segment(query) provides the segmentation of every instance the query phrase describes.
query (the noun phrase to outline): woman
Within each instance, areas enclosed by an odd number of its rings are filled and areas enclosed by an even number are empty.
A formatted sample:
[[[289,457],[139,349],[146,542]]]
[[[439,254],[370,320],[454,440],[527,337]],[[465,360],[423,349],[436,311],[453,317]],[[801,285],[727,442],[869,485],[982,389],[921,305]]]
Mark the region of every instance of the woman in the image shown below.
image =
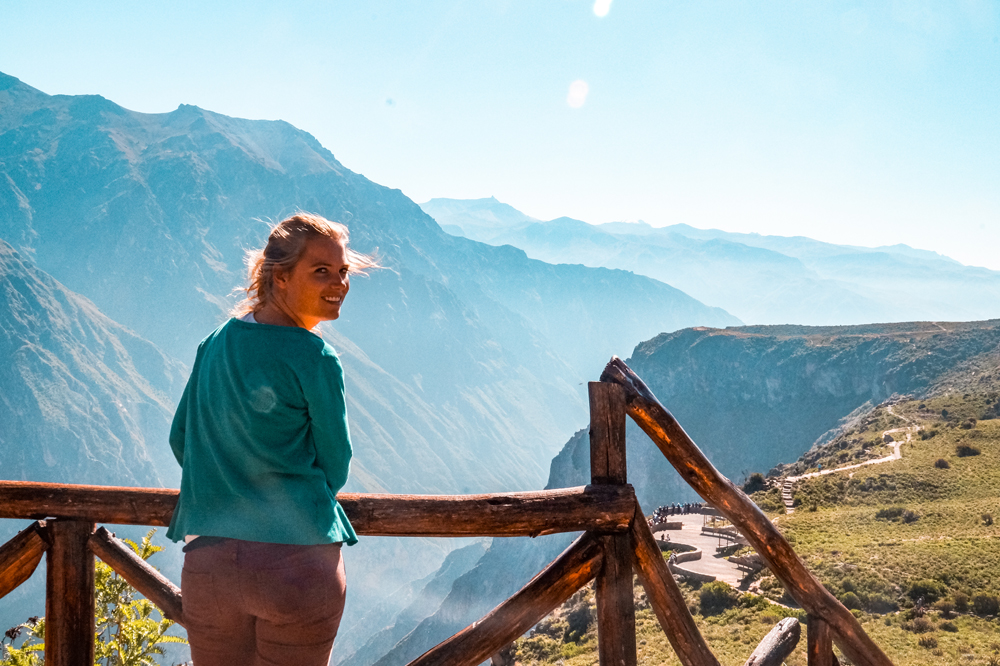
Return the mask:
[[[311,330],[321,322],[338,318],[350,285],[350,273],[377,266],[373,258],[349,250],[347,228],[318,216],[299,213],[275,225],[262,252],[250,253],[247,297],[231,319],[200,343],[193,369],[171,426],[170,445],[183,470],[180,496],[167,535],[175,541],[186,540],[182,585],[185,621],[195,666],[266,664],[327,665],[343,610],[346,588],[341,543],[354,544],[358,539],[335,496],[347,481],[352,452],[346,415],[343,370],[335,351]]]

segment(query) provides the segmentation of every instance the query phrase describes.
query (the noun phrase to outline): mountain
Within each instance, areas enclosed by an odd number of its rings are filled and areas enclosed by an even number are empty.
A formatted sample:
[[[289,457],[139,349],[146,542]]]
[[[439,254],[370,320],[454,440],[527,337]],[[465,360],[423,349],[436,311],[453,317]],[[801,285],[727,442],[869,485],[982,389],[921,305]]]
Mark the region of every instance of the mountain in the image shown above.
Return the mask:
[[[968,390],[969,377],[994,378],[1000,353],[1000,320],[960,323],[912,323],[835,327],[755,326],[720,329],[696,328],[660,335],[637,346],[627,361],[723,474],[738,482],[754,471],[765,471],[780,462],[792,462],[816,445],[816,449],[841,434],[845,426],[896,394],[922,395]],[[526,583],[570,542],[571,534],[532,539],[495,539],[478,564],[455,582],[437,611],[414,625],[393,650],[384,656],[361,649],[351,659],[352,666],[394,666],[403,664],[473,622]],[[626,436],[629,480],[647,514],[659,505],[698,499],[646,435],[629,419]],[[551,463],[548,487],[568,487],[587,483],[590,477],[588,428],[575,433]]]
[[[694,325],[725,326],[741,322],[721,309],[707,307],[669,285],[627,271],[544,264],[511,247],[495,247],[450,235],[403,194],[350,171],[310,135],[284,122],[235,119],[185,104],[166,114],[137,114],[99,96],[49,96],[9,76],[0,74],[0,238],[54,279],[87,298],[107,316],[158,346],[166,355],[190,363],[200,340],[224,320],[243,279],[245,250],[262,245],[270,224],[297,210],[308,210],[349,224],[354,249],[379,253],[386,268],[355,279],[342,319],[321,328],[343,359],[348,385],[348,405],[356,454],[348,491],[451,493],[530,489],[542,485],[549,459],[586,414],[585,381],[598,375],[606,359],[659,332]],[[362,642],[394,621],[376,610],[400,607],[373,603],[433,572],[455,544],[424,540],[367,539],[347,552],[353,591],[346,616],[369,618],[345,633],[343,643]],[[43,413],[34,427],[47,427]]]
[[[90,301],[70,291],[0,240],[0,358],[8,359],[0,367],[0,479],[153,487],[177,486],[180,474],[166,440],[175,405],[186,381],[188,369],[139,336],[102,314]],[[0,625],[10,627],[44,611],[44,566],[32,579],[3,600]],[[28,525],[28,520],[0,520],[0,544]]]
[[[98,96],[48,96],[8,76],[0,76],[0,236],[72,289],[90,298],[108,315],[161,346],[169,354],[190,362],[198,341],[222,321],[232,300],[226,296],[241,282],[245,249],[261,244],[268,227],[262,215],[275,220],[300,208],[348,222],[356,250],[379,251],[388,269],[357,280],[336,333],[452,423],[437,446],[447,448],[441,459],[479,461],[475,472],[437,491],[521,489],[540,485],[548,459],[584,412],[580,383],[596,375],[604,358],[660,331],[696,324],[729,325],[739,321],[718,309],[707,308],[665,284],[622,271],[547,265],[511,248],[496,248],[447,234],[401,192],[377,185],[344,167],[310,135],[283,122],[234,119],[187,105],[165,114],[134,113]],[[411,476],[400,469],[353,488],[396,489]],[[521,469],[505,476],[501,470],[517,459]],[[614,317],[604,312],[614,302]]]
[[[525,250],[531,257],[554,263],[577,263],[629,270],[669,283],[705,303],[721,306],[746,322],[760,324],[797,323],[811,325],[857,324],[875,321],[938,320],[949,321],[984,319],[1000,316],[1000,272],[963,265],[936,252],[915,249],[901,244],[871,248],[830,244],[803,237],[782,237],[698,229],[681,223],[656,229],[644,223],[613,223],[594,225],[564,217],[544,222],[533,219],[494,199],[466,200],[433,199],[421,207],[438,220],[447,220],[449,231],[496,245],[508,244]]]
[[[179,476],[170,451],[166,441],[174,406],[182,390],[189,370],[147,341],[103,315],[90,301],[72,292],[35,267],[5,242],[0,243],[0,357],[8,360],[0,366],[0,448],[3,452],[3,478],[10,480],[161,486],[179,483]]]

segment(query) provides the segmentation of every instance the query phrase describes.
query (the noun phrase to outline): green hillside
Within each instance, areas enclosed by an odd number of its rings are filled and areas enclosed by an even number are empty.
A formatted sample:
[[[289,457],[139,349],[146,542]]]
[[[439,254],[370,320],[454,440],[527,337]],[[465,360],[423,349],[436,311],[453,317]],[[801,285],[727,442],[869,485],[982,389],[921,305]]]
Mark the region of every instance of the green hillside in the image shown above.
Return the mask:
[[[1000,418],[1000,357],[994,352],[973,358],[942,377],[922,395],[894,399],[856,416],[830,442],[814,448],[795,463],[771,472],[805,474],[883,457],[892,448],[881,440],[884,430],[907,428],[912,438],[902,443],[900,459],[798,481],[794,486],[795,512],[787,515],[780,501],[780,477],[773,477],[774,488],[752,495],[775,521],[809,567],[860,619],[865,629],[898,666],[933,664],[1000,664],[1000,501]],[[766,572],[720,602],[714,586],[682,585],[701,630],[723,665],[740,666],[772,625],[787,614],[805,619],[776,579]],[[518,643],[518,664],[596,664],[596,629],[592,620],[592,591],[575,598]],[[679,664],[653,614],[644,604],[641,588],[636,587],[639,664]],[[805,634],[786,666],[805,666]]]

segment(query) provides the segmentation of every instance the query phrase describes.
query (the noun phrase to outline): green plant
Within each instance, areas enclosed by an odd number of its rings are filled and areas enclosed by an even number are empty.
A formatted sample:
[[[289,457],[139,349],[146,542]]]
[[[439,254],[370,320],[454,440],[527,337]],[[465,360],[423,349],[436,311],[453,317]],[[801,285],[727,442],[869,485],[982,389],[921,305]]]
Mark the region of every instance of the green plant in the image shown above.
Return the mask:
[[[766,489],[766,482],[763,475],[760,473],[752,473],[743,486],[743,491],[749,495],[756,492],[762,491]]]
[[[950,469],[950,464],[944,458],[940,458],[935,462],[934,467],[941,469]]]
[[[44,618],[32,617],[28,621],[6,631],[4,639],[0,639],[0,665],[7,666],[38,666],[43,663],[42,658],[44,647]],[[20,637],[22,632],[26,632],[20,648],[13,647],[15,640]],[[10,639],[10,645],[5,645],[3,641]]]
[[[972,599],[972,607],[975,614],[982,616],[989,616],[996,615],[1000,610],[1000,600],[995,596],[987,594],[977,594]]]
[[[138,593],[109,566],[98,560],[95,564],[95,591],[96,611],[95,658],[97,664],[104,666],[155,666],[154,656],[163,654],[162,644],[187,642],[183,638],[166,634],[174,622],[163,617],[158,608],[147,599],[138,597]],[[43,663],[40,657],[44,649],[44,618],[32,618],[29,622],[7,631],[7,637],[11,639],[11,646],[0,645],[0,666],[38,666]],[[144,561],[163,548],[152,544],[154,529],[149,531],[139,544],[127,539],[122,540]],[[19,628],[28,632],[20,648],[14,648],[13,643]],[[153,614],[162,616],[157,621]]]
[[[719,581],[714,581],[704,584],[699,592],[699,598],[702,615],[714,615],[720,613],[734,605],[736,601],[735,595],[731,587],[726,583]]]
[[[956,455],[959,457],[966,457],[977,456],[981,454],[981,450],[979,448],[965,444],[958,444],[956,447]]]
[[[926,636],[919,639],[918,644],[922,647],[930,649],[938,647],[938,641],[932,636]]]

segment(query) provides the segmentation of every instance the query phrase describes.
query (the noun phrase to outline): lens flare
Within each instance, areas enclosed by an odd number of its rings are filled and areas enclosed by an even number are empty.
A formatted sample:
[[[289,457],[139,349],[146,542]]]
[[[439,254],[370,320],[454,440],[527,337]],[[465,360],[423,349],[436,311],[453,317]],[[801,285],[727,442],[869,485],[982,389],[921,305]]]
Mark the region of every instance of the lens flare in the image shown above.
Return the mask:
[[[567,104],[572,108],[579,108],[583,106],[586,101],[587,96],[589,92],[589,86],[585,80],[576,80],[570,84],[567,99]]]
[[[608,14],[613,0],[596,0],[593,6],[593,11],[595,15],[599,17],[603,17]]]

